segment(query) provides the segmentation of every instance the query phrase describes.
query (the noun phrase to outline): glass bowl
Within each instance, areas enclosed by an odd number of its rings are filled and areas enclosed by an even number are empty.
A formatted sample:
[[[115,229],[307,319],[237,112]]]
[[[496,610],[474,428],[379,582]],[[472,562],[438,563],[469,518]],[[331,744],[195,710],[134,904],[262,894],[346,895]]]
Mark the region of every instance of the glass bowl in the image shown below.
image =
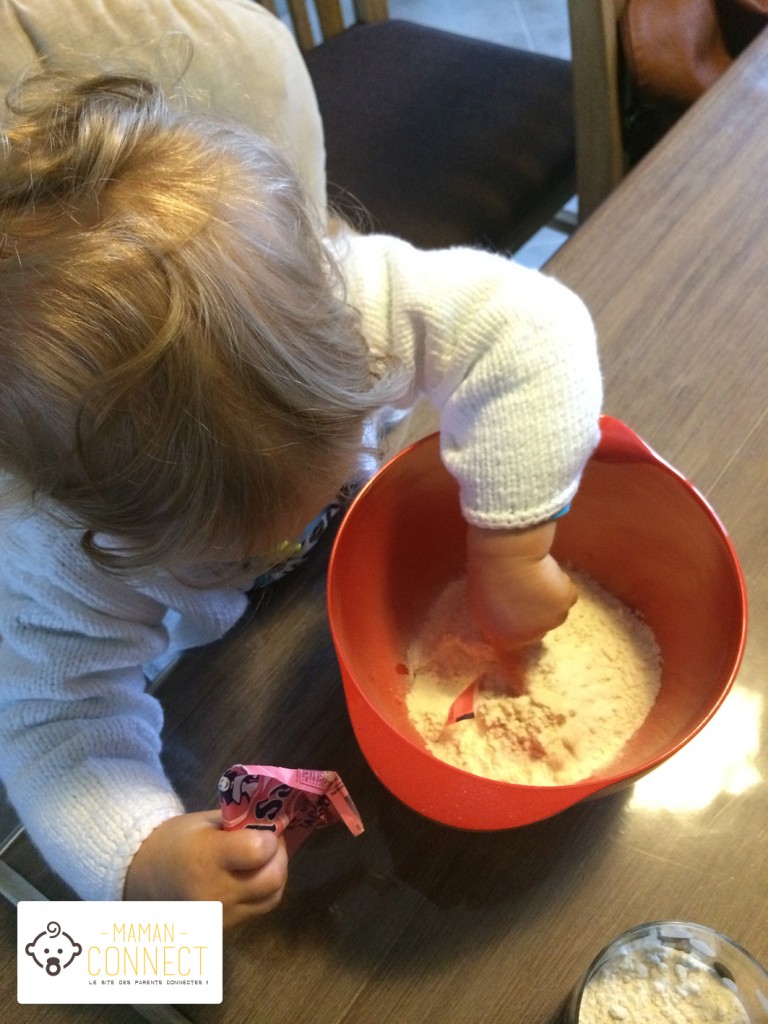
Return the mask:
[[[641,1021],[645,1024],[667,1024],[671,1022],[721,1022],[725,1024],[766,1024],[768,1020],[768,971],[736,942],[707,926],[683,921],[656,921],[634,927],[620,935],[600,952],[573,993],[564,1016],[564,1024],[612,1024]]]

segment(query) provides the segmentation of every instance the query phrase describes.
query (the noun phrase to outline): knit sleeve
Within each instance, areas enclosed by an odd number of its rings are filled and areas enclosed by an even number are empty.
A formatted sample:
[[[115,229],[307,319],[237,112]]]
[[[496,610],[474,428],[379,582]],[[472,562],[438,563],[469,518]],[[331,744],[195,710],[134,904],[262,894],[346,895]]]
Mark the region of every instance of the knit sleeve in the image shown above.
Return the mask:
[[[459,482],[464,517],[474,525],[503,528],[525,527],[543,522],[560,512],[574,496],[585,464],[598,440],[602,388],[595,334],[589,313],[577,296],[555,280],[498,255],[462,248],[424,252],[391,237],[364,236],[345,239],[341,252],[350,303],[360,312],[363,332],[372,352],[396,354],[410,372],[411,387],[402,404],[424,393],[441,411],[441,453],[446,466]]]
[[[161,708],[148,692],[142,667],[167,649],[170,640],[164,622],[167,604],[99,571],[82,553],[76,533],[31,511],[17,518],[6,514],[0,517],[0,541],[3,553],[0,584],[0,770],[10,798],[34,842],[53,869],[81,896],[88,899],[121,899],[126,869],[141,843],[158,824],[183,810],[160,764]]]

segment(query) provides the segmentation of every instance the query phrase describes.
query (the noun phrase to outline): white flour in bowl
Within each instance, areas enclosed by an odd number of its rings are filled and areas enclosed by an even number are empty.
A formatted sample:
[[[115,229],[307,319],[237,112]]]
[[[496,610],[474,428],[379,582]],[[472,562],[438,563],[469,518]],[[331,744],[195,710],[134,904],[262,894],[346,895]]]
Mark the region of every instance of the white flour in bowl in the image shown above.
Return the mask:
[[[565,623],[524,654],[525,692],[517,697],[510,690],[492,647],[484,639],[469,617],[464,577],[451,583],[438,598],[421,633],[408,651],[409,688],[406,699],[409,716],[434,756],[466,770],[492,779],[530,785],[562,785],[583,780],[610,762],[642,724],[653,705],[660,687],[661,661],[658,645],[647,623],[585,574],[571,573],[581,592]],[[449,709],[458,694],[482,673],[482,682],[475,704],[475,718],[446,724]]]
[[[645,1024],[749,1024],[749,1016],[735,992],[733,982],[687,952],[664,946],[653,946],[630,951],[602,965],[588,981],[581,999],[577,1024],[616,1024],[620,1022],[641,1022]]]

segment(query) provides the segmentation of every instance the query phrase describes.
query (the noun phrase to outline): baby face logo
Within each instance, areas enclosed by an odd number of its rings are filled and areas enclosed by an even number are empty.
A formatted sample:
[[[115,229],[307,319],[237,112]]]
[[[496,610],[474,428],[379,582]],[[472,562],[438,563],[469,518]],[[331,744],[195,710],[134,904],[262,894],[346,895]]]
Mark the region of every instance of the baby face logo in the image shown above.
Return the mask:
[[[75,958],[82,953],[82,946],[73,940],[69,934],[63,931],[57,922],[53,921],[47,925],[45,930],[39,933],[34,940],[26,945],[25,951],[34,961],[37,965],[45,970],[48,975],[57,976],[60,972],[71,964]]]

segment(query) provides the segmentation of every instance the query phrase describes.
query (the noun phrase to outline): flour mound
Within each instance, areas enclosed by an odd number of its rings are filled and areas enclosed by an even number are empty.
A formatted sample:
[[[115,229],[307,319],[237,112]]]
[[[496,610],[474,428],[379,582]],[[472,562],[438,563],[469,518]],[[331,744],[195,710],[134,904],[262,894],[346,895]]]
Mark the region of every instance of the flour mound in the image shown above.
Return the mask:
[[[571,572],[580,594],[565,623],[521,655],[522,695],[514,695],[493,651],[473,623],[468,610],[465,577],[452,582],[438,598],[406,658],[411,682],[406,700],[409,716],[434,756],[470,772],[497,780],[530,785],[560,785],[584,780],[611,762],[648,716],[660,688],[661,655],[650,627],[635,613],[585,574]],[[475,705],[475,717],[446,725],[449,708],[460,692],[482,674],[482,679]]]
[[[589,981],[582,996],[578,1019],[579,1024],[616,1024],[620,1022],[641,1021],[645,1024],[749,1024],[749,1017],[730,980],[721,976],[711,967],[684,951],[659,946],[628,952],[602,966]]]

